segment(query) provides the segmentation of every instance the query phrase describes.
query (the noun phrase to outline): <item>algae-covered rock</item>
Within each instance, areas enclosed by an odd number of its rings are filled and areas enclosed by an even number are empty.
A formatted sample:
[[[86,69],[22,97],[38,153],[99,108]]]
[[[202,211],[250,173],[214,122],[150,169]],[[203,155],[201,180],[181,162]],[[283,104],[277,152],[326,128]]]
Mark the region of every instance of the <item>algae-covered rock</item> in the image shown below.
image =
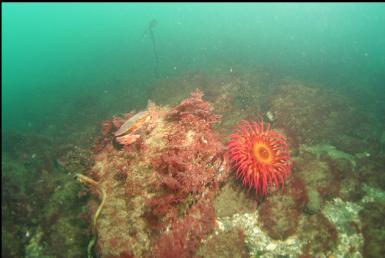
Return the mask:
[[[245,258],[249,257],[248,251],[245,242],[245,238],[243,230],[235,228],[230,230],[221,232],[213,235],[208,239],[205,242],[198,251],[197,254],[198,257],[213,258],[221,257],[222,258]]]
[[[364,248],[363,252],[365,256],[369,258],[373,257],[383,257],[385,253],[385,226],[384,222],[385,206],[385,202],[371,202],[364,206],[360,213],[360,217],[363,225],[362,230],[364,238]]]
[[[149,119],[134,121],[126,131],[137,136],[134,141],[122,142],[114,137],[115,132],[124,122],[124,118],[115,117],[105,123],[108,127],[104,130],[94,157],[96,161],[87,176],[78,174],[80,181],[89,185],[94,197],[89,203],[90,213],[94,214],[91,221],[95,238],[95,251],[101,257],[193,257],[201,243],[214,229],[216,216],[213,203],[220,187],[228,176],[230,171],[224,152],[225,148],[213,126],[220,121],[220,116],[216,115],[211,104],[202,99],[203,93],[197,90],[175,107],[162,107],[150,102],[147,108]]]
[[[66,216],[58,219],[49,229],[49,233],[47,234],[45,244],[50,247],[45,252],[55,257],[60,257],[63,255],[66,257],[86,257],[86,247],[88,240],[88,235],[85,227],[81,223],[77,217],[78,216]]]
[[[265,200],[261,202],[258,208],[259,216],[259,220],[263,229],[264,229],[271,238],[278,240],[285,240],[296,233],[306,204],[308,201],[307,191],[303,180],[297,172],[288,180],[285,187],[282,191],[277,189],[275,192],[267,196]]]
[[[308,152],[312,153],[318,158],[324,157],[326,154],[330,159],[334,160],[341,159],[342,161],[345,160],[351,164],[353,168],[353,170],[356,166],[356,162],[354,157],[352,154],[344,152],[338,149],[334,146],[325,144],[320,144],[316,145],[305,145],[301,146],[301,151],[304,152]]]
[[[359,204],[347,201],[344,201],[340,198],[335,198],[329,201],[322,210],[322,214],[333,224],[336,229],[338,233],[338,239],[335,241],[339,244],[333,249],[333,254],[338,257],[346,257],[344,256],[353,257],[361,257],[362,255],[363,238],[362,236],[361,223],[359,217],[359,213],[362,208]]]
[[[260,220],[262,224],[264,230],[268,233],[271,238],[276,239],[283,240],[294,234],[297,230],[298,225],[301,213],[301,211],[296,208],[296,203],[294,199],[289,195],[278,194],[273,196],[269,196],[265,202],[263,202],[259,208]]]
[[[230,216],[236,213],[239,213],[254,211],[257,203],[256,198],[254,192],[248,194],[244,189],[239,182],[229,181],[222,189],[214,201],[214,205],[216,212],[217,216],[220,217]]]
[[[40,227],[38,228],[36,233],[32,236],[28,244],[25,249],[25,257],[30,258],[50,258],[55,256],[49,256],[45,254],[46,250],[45,251],[46,247],[43,245],[44,243],[42,240],[44,234]]]
[[[230,231],[233,229],[242,229],[245,240],[245,243],[249,252],[249,257],[260,257],[264,258],[273,257],[298,257],[301,253],[301,248],[302,244],[299,240],[296,235],[291,236],[284,240],[280,240],[272,239],[262,227],[259,216],[259,212],[251,212],[253,213],[236,214],[230,217],[219,218],[217,230],[215,232],[216,234],[225,231]]]
[[[385,190],[385,172],[384,174],[385,168],[384,159],[382,158],[374,158],[367,160],[362,164],[358,170],[359,177],[361,181],[373,187],[376,187]]]
[[[310,214],[314,214],[319,212],[321,208],[321,205],[322,201],[318,191],[313,189],[312,189],[308,191],[308,201],[305,208],[305,211]]]
[[[300,237],[305,244],[303,248],[303,253],[309,255],[312,257],[319,257],[323,255],[326,256],[331,255],[333,250],[337,245],[338,235],[337,231],[335,227],[326,217],[319,213],[320,214],[312,215],[305,220],[304,221],[300,233]]]

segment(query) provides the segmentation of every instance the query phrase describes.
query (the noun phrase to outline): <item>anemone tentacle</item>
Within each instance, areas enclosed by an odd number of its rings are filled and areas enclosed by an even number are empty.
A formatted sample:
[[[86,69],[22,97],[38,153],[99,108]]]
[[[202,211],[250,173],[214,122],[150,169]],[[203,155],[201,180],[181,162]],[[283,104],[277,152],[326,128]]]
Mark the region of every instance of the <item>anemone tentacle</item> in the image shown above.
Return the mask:
[[[241,179],[244,185],[250,188],[255,188],[256,192],[266,195],[272,187],[284,189],[284,180],[290,175],[292,164],[290,158],[290,152],[286,137],[280,132],[272,130],[269,123],[265,123],[261,120],[256,122],[250,122],[243,119],[240,124],[233,134],[229,135],[231,139],[228,145],[229,152],[233,163],[236,168],[237,177]]]

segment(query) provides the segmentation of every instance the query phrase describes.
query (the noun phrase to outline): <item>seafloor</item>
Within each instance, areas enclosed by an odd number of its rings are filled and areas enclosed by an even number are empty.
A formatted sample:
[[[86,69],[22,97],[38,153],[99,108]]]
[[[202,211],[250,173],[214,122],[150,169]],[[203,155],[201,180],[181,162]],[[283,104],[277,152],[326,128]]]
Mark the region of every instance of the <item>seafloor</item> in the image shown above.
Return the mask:
[[[385,249],[385,105],[374,93],[364,87],[350,90],[294,79],[269,70],[257,68],[251,71],[210,74],[203,72],[194,72],[155,82],[145,94],[145,98],[152,101],[133,104],[137,96],[128,89],[120,94],[120,101],[110,97],[99,106],[96,100],[91,107],[88,98],[75,104],[83,110],[56,125],[49,126],[40,134],[8,132],[2,134],[2,257],[267,257],[385,257]],[[260,118],[286,135],[290,146],[293,164],[292,174],[285,184],[285,189],[276,190],[265,196],[261,196],[243,186],[230,163],[226,147],[229,136],[241,119],[256,120]],[[125,120],[140,110],[147,110],[156,117],[156,122],[145,124],[140,140],[124,147],[114,142],[114,132]],[[126,98],[122,113],[111,114],[103,110]],[[79,183],[79,174],[94,181]]]

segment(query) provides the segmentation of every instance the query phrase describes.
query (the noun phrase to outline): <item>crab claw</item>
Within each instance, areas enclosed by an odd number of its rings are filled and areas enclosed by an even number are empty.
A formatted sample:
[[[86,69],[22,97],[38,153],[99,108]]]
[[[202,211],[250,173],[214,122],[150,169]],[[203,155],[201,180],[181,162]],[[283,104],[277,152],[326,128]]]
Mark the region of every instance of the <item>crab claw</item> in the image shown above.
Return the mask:
[[[140,135],[136,134],[130,134],[128,135],[127,135],[116,137],[116,141],[120,144],[125,145],[129,145],[137,141],[140,137]]]

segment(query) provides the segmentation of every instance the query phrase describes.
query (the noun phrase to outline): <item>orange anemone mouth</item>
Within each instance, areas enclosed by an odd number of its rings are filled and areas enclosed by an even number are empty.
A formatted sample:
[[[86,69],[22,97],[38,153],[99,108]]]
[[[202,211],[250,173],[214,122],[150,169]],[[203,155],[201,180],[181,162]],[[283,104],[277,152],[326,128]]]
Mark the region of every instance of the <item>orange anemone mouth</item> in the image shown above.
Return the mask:
[[[253,154],[255,159],[259,162],[263,164],[270,165],[273,163],[273,152],[268,145],[262,142],[255,142],[253,146]]]
[[[236,133],[232,134],[228,147],[232,161],[237,169],[237,176],[242,178],[244,185],[255,188],[258,193],[266,194],[271,187],[277,188],[284,187],[284,182],[291,172],[291,166],[290,153],[286,138],[282,133],[270,129],[270,124],[266,124],[262,121],[258,122],[252,122],[245,121],[237,128]]]

